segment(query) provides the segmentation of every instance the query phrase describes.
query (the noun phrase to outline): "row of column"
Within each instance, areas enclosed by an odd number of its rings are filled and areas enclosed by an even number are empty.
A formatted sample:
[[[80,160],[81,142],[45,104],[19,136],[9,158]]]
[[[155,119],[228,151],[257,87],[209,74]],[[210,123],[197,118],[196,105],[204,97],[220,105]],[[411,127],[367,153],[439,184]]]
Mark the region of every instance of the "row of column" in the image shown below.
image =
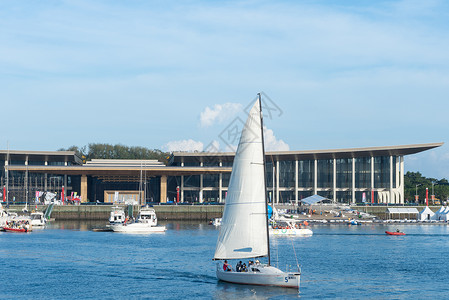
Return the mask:
[[[350,201],[356,204],[355,191],[375,191],[379,193],[378,198],[384,203],[404,204],[404,160],[403,156],[397,156],[395,168],[395,173],[393,173],[393,156],[389,156],[390,181],[389,184],[389,189],[375,187],[374,176],[374,157],[371,157],[370,168],[370,188],[356,188],[356,183],[355,178],[356,168],[355,159],[352,159],[351,197]],[[280,191],[290,191],[291,187],[285,187],[281,188],[279,185],[280,172],[279,161],[276,161],[273,174],[273,186],[275,186],[273,195],[275,203],[279,203],[280,195]],[[332,184],[333,200],[335,203],[337,199],[337,191],[343,191],[347,189],[337,188],[337,169],[335,157],[333,160],[333,180]],[[296,204],[298,204],[298,192],[306,190],[310,190],[310,188],[299,188],[299,174],[298,159],[295,162],[295,183],[294,190]],[[313,194],[317,194],[324,189],[318,188],[318,160],[314,159],[314,165],[313,186],[312,188]],[[191,190],[199,191],[199,201],[202,202],[202,195],[204,190],[203,183],[203,175],[200,175],[200,184],[199,188],[187,188]],[[218,189],[219,193],[219,203],[223,202],[222,195],[222,191],[227,189],[222,186],[222,175],[220,172]],[[184,192],[186,189],[184,186],[184,176],[181,176],[180,195],[180,201],[184,203]],[[185,166],[182,162],[180,166]],[[210,189],[216,190],[214,187]],[[200,166],[204,165],[201,162]]]

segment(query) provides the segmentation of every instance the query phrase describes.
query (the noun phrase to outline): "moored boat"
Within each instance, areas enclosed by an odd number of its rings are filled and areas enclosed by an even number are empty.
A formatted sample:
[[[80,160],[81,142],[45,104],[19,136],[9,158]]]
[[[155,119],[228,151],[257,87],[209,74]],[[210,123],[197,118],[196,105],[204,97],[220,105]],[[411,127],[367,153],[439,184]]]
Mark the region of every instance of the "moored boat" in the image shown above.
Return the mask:
[[[30,222],[32,226],[45,226],[46,224],[46,220],[44,217],[44,213],[42,212],[32,212],[30,215],[31,220]]]
[[[135,222],[127,222],[111,225],[108,227],[115,232],[130,233],[142,233],[163,232],[167,231],[165,226],[157,226],[157,217],[154,209],[146,207],[141,209],[138,217]]]

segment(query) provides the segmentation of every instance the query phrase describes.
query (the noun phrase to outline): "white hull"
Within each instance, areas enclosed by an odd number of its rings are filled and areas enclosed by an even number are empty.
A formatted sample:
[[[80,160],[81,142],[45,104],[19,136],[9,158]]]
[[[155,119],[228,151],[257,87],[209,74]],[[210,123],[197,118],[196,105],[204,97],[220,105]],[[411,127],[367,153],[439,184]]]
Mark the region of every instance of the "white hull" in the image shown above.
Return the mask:
[[[42,227],[46,225],[47,224],[43,221],[32,220],[31,223],[32,226],[35,227]]]
[[[221,269],[218,264],[216,274],[217,278],[223,281],[240,284],[272,286],[292,288],[299,288],[300,282],[300,272],[284,272],[272,266],[263,266],[259,267],[260,272],[255,272],[251,271],[245,272],[236,272],[232,271],[226,272]]]
[[[279,229],[274,229],[270,228],[269,233],[273,235],[278,235],[282,236],[286,235],[293,236],[311,236],[313,235],[313,231],[309,229],[303,228],[299,229],[295,228]]]
[[[122,224],[116,225],[111,225],[107,227],[111,228],[114,232],[131,233],[148,233],[159,232],[163,232],[167,231],[165,226],[150,226],[149,224],[143,223],[132,223],[126,225]]]

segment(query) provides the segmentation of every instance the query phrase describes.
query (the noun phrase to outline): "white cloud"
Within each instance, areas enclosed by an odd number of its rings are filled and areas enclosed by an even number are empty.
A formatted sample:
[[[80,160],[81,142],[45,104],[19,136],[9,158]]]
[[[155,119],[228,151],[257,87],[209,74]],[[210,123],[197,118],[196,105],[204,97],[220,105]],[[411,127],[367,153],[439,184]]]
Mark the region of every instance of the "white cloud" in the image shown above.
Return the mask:
[[[278,140],[274,135],[273,130],[269,129],[264,126],[264,130],[265,150],[268,151],[288,151],[290,150],[289,145],[282,140]]]
[[[222,122],[230,119],[234,116],[240,111],[242,110],[242,105],[238,103],[228,103],[222,104],[217,104],[212,108],[206,107],[204,111],[200,114],[200,121],[201,127],[207,127],[212,125],[216,122],[222,123]]]
[[[198,141],[195,141],[191,139],[187,139],[189,140],[185,140],[171,141],[169,142],[163,146],[163,149],[165,149],[169,152],[180,151],[192,152],[197,151],[202,151],[204,146],[202,142]]]

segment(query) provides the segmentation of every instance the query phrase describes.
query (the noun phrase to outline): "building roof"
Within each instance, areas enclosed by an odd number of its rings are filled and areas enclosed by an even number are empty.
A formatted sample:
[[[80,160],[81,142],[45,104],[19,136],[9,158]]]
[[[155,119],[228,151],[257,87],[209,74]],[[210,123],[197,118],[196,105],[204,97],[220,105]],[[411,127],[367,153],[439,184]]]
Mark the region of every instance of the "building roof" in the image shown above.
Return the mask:
[[[36,161],[59,162],[71,162],[75,164],[82,164],[82,159],[77,155],[75,151],[39,151],[7,150],[0,150],[0,160],[6,161],[8,156],[10,161],[24,161],[28,159],[28,161]]]
[[[319,150],[291,151],[272,151],[266,152],[267,161],[276,160],[304,160],[325,159],[356,158],[376,156],[401,156],[414,154],[441,146],[445,143],[439,143],[416,144],[408,145],[389,146],[377,147],[351,148],[341,149]],[[223,161],[232,161],[235,154],[234,152],[173,152],[171,159],[172,162],[182,162],[187,163],[192,162]]]

